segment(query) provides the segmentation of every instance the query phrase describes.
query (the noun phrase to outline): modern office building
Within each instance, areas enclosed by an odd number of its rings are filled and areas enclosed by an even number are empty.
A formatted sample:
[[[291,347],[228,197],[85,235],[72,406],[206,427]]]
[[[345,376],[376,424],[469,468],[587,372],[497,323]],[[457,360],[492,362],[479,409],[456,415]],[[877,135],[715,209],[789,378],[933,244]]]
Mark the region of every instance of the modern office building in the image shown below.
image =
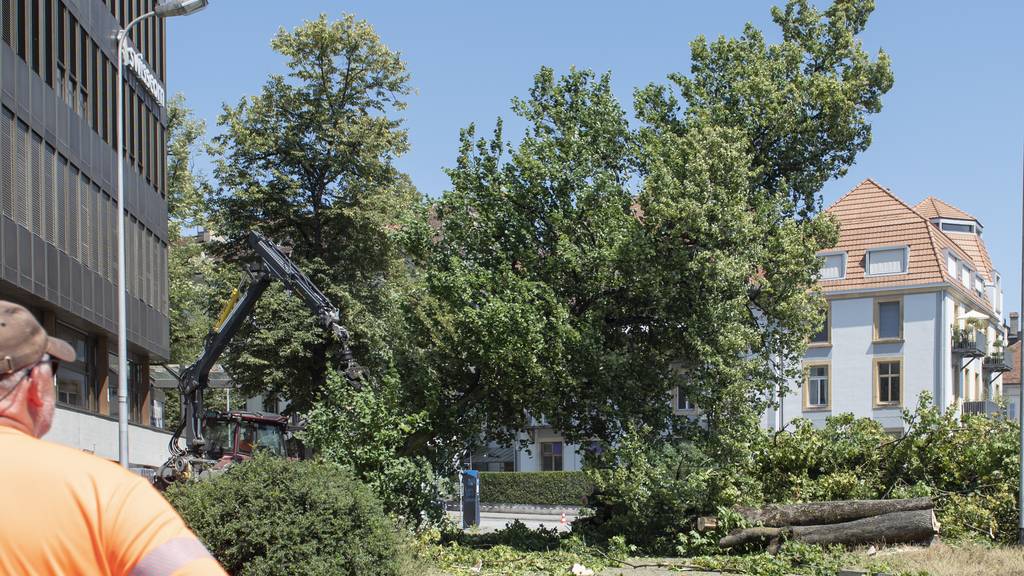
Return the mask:
[[[0,298],[16,301],[34,311],[48,331],[71,342],[78,351],[78,362],[61,366],[57,376],[58,410],[49,439],[117,460],[117,319],[116,58],[115,33],[131,19],[152,9],[156,0],[0,0],[0,265]],[[165,77],[165,28],[162,19],[149,18],[130,33],[131,43],[146,61],[125,69],[125,180],[129,355],[130,459],[133,466],[156,466],[165,459],[168,434],[162,428],[162,395],[150,387],[149,365],[169,356],[165,117],[162,87]],[[141,82],[134,71],[148,67],[159,84]]]

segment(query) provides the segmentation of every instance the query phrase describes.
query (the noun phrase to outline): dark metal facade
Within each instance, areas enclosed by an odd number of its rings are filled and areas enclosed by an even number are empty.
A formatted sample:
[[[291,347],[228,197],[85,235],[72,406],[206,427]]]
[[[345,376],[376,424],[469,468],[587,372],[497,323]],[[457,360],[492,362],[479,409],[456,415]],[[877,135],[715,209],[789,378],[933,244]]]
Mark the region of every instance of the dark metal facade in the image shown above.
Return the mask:
[[[55,314],[57,321],[82,329],[98,338],[113,339],[117,329],[117,204],[115,149],[116,31],[130,19],[151,9],[155,0],[0,0],[0,230],[0,295]],[[165,113],[130,71],[126,71],[125,200],[129,215],[126,221],[129,344],[132,355],[145,362],[169,357]],[[164,24],[152,17],[130,36],[161,83],[165,83]]]

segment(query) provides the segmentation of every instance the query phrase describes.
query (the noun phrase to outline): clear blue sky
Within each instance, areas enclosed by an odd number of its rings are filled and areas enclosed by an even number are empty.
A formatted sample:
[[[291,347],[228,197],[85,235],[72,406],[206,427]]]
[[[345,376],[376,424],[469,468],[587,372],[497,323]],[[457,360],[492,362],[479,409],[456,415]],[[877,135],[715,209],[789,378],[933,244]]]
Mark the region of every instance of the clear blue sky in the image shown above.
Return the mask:
[[[416,89],[404,114],[412,150],[398,162],[422,192],[436,197],[449,187],[441,168],[454,164],[459,129],[475,121],[479,132],[489,133],[497,115],[509,120],[509,99],[525,94],[537,69],[544,64],[562,72],[572,66],[612,72],[615,89],[625,109],[631,110],[632,88],[664,80],[667,73],[689,71],[689,41],[696,36],[738,35],[747,20],[777,38],[769,10],[774,3],[760,0],[627,2],[589,1],[437,2],[288,0],[210,0],[210,7],[198,15],[168,21],[168,94],[181,92],[213,132],[222,105],[258,92],[270,72],[284,72],[284,60],[270,50],[269,40],[280,27],[291,28],[322,13],[337,17],[347,11],[369,21],[386,44],[402,53]],[[933,194],[979,217],[994,264],[1004,278],[1007,311],[1020,309],[1022,149],[1024,145],[1024,46],[1021,39],[1024,2],[1006,0],[971,3],[948,0],[880,0],[863,39],[870,52],[883,47],[892,58],[896,83],[874,120],[874,143],[842,179],[829,183],[822,192],[827,205],[869,176],[911,204]],[[510,123],[506,135],[519,135],[522,125]]]

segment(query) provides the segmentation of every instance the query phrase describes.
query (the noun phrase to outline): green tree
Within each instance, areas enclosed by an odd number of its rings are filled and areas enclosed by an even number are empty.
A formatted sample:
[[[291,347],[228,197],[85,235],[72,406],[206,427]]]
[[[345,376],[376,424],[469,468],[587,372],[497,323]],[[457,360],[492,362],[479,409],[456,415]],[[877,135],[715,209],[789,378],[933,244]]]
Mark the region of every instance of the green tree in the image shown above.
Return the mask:
[[[168,490],[166,496],[210,551],[229,573],[250,576],[281,574],[310,575],[393,575],[410,573],[406,540],[392,519],[384,514],[380,502],[365,485],[352,478],[348,471],[335,464],[318,461],[297,462],[258,454],[255,459],[232,467],[225,472],[200,482],[179,483]]]
[[[481,429],[497,439],[526,424],[526,414],[541,415],[570,439],[615,438],[634,419],[662,429],[667,422],[669,393],[677,385],[708,414],[709,431],[750,430],[764,407],[794,373],[806,341],[821,320],[824,304],[813,288],[819,262],[814,253],[836,242],[835,224],[820,214],[820,186],[841,174],[871,139],[867,116],[878,111],[892,80],[886,55],[870,59],[857,40],[874,5],[868,0],[841,0],[822,13],[797,0],[772,14],[784,33],[782,43],[771,45],[750,25],[739,39],[695,40],[691,74],[670,77],[680,90],[653,85],[636,92],[639,128],[634,131],[612,94],[609,76],[574,69],[562,78],[542,68],[527,99],[514,101],[513,110],[529,124],[518,147],[505,143],[500,121],[492,139],[476,139],[472,126],[463,132],[457,166],[449,171],[453,187],[434,207],[440,228],[425,273],[425,287],[411,307],[426,368],[410,374],[403,382],[409,394],[431,403],[428,430],[457,431],[462,439]],[[407,450],[425,449],[429,433],[410,436]]]
[[[292,258],[342,311],[343,321],[353,333],[353,350],[380,386],[397,385],[393,347],[401,338],[400,296],[407,274],[403,240],[417,229],[421,200],[408,178],[394,167],[393,160],[408,149],[407,136],[396,114],[405,107],[403,98],[411,92],[403,60],[381,42],[370,25],[349,15],[333,22],[323,15],[290,31],[280,30],[271,43],[274,50],[287,58],[288,75],[271,75],[259,94],[225,107],[219,122],[224,132],[215,139],[217,163],[215,172],[220,188],[213,196],[214,229],[227,239],[220,252],[229,261],[245,254],[238,246],[250,230],[258,230],[278,242],[292,242]],[[335,347],[298,299],[289,297],[276,285],[269,290],[227,354],[227,363],[236,379],[251,392],[264,392],[289,399],[293,410],[307,410],[323,391],[329,367],[337,367],[330,351]]]
[[[239,273],[233,265],[220,265],[201,245],[188,237],[209,227],[209,207],[207,201],[211,188],[207,178],[195,168],[195,159],[204,153],[205,124],[191,113],[182,94],[178,94],[167,103],[168,169],[167,173],[168,225],[168,270],[171,352],[170,362],[184,366],[192,363],[202,350],[204,340],[215,320],[219,309]],[[164,417],[170,426],[177,423],[181,415],[177,391],[168,391]],[[223,408],[225,403],[224,392],[209,392],[206,397],[207,405],[213,408]]]

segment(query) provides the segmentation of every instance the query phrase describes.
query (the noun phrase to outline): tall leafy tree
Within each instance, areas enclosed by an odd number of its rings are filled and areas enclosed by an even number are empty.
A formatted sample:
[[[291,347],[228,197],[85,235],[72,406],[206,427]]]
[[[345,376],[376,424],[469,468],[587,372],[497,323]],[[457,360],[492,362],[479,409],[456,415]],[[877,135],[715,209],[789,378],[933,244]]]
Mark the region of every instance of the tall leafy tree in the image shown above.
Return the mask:
[[[823,304],[813,287],[819,263],[814,254],[837,240],[834,224],[820,213],[820,188],[827,180],[841,175],[870,141],[869,115],[878,112],[892,79],[885,53],[869,58],[857,40],[874,5],[870,0],[839,0],[824,13],[796,0],[772,13],[783,34],[782,43],[770,44],[750,25],[739,39],[695,40],[691,73],[670,76],[675,88],[653,85],[636,92],[637,131],[611,93],[609,76],[574,70],[559,79],[547,68],[538,73],[528,98],[514,101],[514,111],[530,126],[517,147],[506,143],[499,124],[492,139],[477,139],[472,128],[464,130],[457,164],[450,172],[452,188],[435,207],[439,227],[422,294],[410,305],[426,367],[404,380],[408,394],[430,407],[431,431],[461,431],[463,439],[479,428],[498,439],[542,415],[571,439],[615,438],[631,420],[664,426],[671,392],[675,385],[706,411],[711,430],[752,424],[773,393],[798,373],[797,356],[822,318]],[[439,445],[425,432],[409,436],[407,451]]]
[[[194,117],[183,95],[178,94],[168,102],[168,164],[167,181],[169,257],[168,272],[171,348],[171,364],[187,365],[194,361],[202,349],[204,340],[231,285],[238,278],[238,271],[232,266],[220,265],[192,236],[209,226],[209,207],[206,199],[212,188],[204,175],[196,167],[196,158],[204,154],[206,123]],[[178,394],[172,390],[167,392],[165,419],[169,424],[177,423],[179,416]],[[206,395],[207,405],[214,408],[225,408],[224,393],[212,392]]]
[[[240,244],[250,230],[258,230],[277,242],[291,242],[293,259],[336,304],[353,335],[355,353],[380,382],[396,382],[393,347],[401,332],[400,289],[407,275],[403,238],[414,230],[421,200],[407,177],[393,166],[394,159],[408,149],[407,135],[398,116],[411,89],[403,60],[380,41],[370,25],[349,15],[333,22],[323,15],[290,31],[281,29],[271,42],[273,49],[287,59],[287,75],[271,75],[259,94],[225,107],[219,122],[224,131],[215,139],[217,161],[215,173],[220,187],[213,199],[215,231],[227,239],[220,252],[226,259],[245,258]],[[312,317],[300,302],[273,286],[258,306],[253,319],[230,347],[227,363],[235,378],[253,390],[290,399],[293,409],[307,409],[323,390],[329,369],[334,363],[330,338],[314,325]]]

